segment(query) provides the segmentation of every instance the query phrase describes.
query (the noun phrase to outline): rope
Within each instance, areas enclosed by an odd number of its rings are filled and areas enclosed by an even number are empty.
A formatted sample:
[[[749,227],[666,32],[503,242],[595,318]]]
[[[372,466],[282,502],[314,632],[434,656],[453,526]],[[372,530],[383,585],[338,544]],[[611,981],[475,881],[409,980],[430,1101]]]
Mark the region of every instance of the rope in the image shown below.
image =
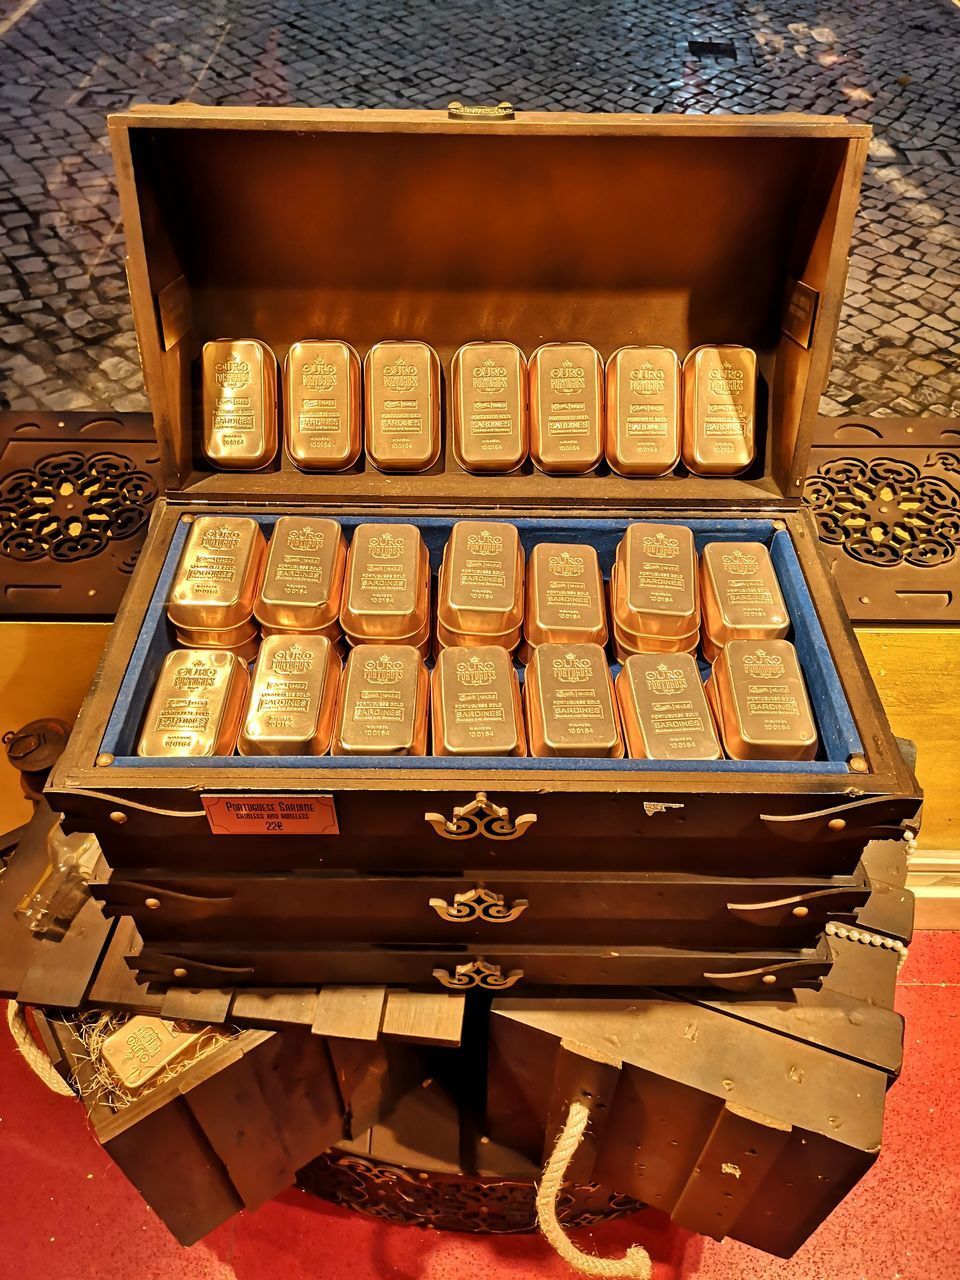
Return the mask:
[[[62,1096],[75,1097],[74,1091],[55,1069],[47,1056],[34,1040],[29,1031],[24,1010],[15,1000],[9,1000],[7,1006],[7,1022],[12,1037],[18,1049],[29,1067],[49,1089]]]
[[[576,1247],[564,1231],[557,1217],[557,1202],[569,1164],[583,1137],[589,1118],[589,1110],[582,1102],[572,1101],[566,1122],[556,1141],[537,1190],[536,1203],[538,1225],[548,1242],[562,1259],[581,1274],[603,1277],[626,1277],[632,1280],[650,1280],[652,1273],[650,1256],[640,1245],[631,1246],[621,1259],[608,1259],[585,1253]]]

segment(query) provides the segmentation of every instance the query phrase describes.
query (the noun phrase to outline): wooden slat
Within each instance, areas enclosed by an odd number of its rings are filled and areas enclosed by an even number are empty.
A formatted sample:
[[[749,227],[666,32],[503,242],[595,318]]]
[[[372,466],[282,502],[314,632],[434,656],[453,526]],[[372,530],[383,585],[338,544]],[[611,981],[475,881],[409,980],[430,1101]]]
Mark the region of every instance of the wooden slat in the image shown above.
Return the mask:
[[[311,1028],[315,1034],[365,1040],[377,1040],[382,1022],[386,997],[385,987],[327,987],[320,991]]]
[[[436,1044],[454,1047],[460,1044],[466,995],[459,993],[424,993],[391,989],[387,994],[381,1030],[381,1035],[419,1043]]]
[[[139,983],[126,961],[126,956],[138,954],[142,944],[133,921],[130,917],[121,917],[117,921],[115,930],[95,975],[87,996],[90,1003],[110,1009],[144,1013],[159,1013],[165,1000],[165,992],[149,992],[147,985]]]
[[[319,992],[315,989],[302,989],[280,990],[237,992],[230,1011],[230,1019],[239,1023],[249,1022],[253,1025],[299,1025],[312,1026]]]
[[[588,1128],[568,1166],[567,1177],[570,1182],[587,1182],[592,1180],[597,1153],[603,1140],[603,1134],[620,1077],[621,1061],[616,1055],[607,1053],[596,1047],[587,1048],[565,1038],[560,1044],[556,1061],[546,1125],[543,1157],[546,1162],[567,1120],[571,1103],[576,1101],[586,1105],[590,1113]]]
[[[284,1034],[276,1036],[248,1056],[264,1099],[270,1110],[277,1135],[287,1152],[292,1168],[297,1170],[342,1138],[345,1131],[343,1110],[326,1041],[313,1035],[306,1029],[291,1029]]]
[[[89,987],[92,975],[106,946],[113,922],[104,919],[98,903],[88,900],[80,910],[65,936],[58,941],[44,940],[35,941],[30,964],[20,983],[17,999],[22,1003],[74,1008],[80,1004]]]
[[[210,1024],[217,1024],[225,1021],[234,995],[233,990],[172,988],[165,993],[160,1011],[162,1016],[166,1018],[190,1020]]]

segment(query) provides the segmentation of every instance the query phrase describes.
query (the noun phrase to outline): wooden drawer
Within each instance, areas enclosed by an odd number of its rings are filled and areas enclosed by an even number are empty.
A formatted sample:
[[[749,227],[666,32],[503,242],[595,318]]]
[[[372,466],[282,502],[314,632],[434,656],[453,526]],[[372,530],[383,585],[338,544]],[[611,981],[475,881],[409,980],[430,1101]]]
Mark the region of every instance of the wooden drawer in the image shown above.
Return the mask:
[[[192,988],[287,986],[322,984],[376,984],[464,990],[479,988],[493,991],[544,986],[715,986],[732,990],[771,991],[779,987],[816,986],[830,969],[831,957],[824,939],[811,949],[764,948],[748,951],[646,947],[505,946],[495,943],[482,948],[451,945],[444,947],[338,945],[302,948],[156,942],[129,961],[143,980],[162,986],[181,985]]]
[[[827,880],[794,878],[750,879],[639,873],[621,875],[526,873],[432,877],[354,877],[317,874],[171,877],[160,872],[135,880],[116,877],[92,888],[109,915],[131,915],[144,940],[271,944],[305,948],[339,942],[547,944],[726,947],[801,946],[814,943],[828,919],[847,918],[866,901],[869,891],[864,874]]]

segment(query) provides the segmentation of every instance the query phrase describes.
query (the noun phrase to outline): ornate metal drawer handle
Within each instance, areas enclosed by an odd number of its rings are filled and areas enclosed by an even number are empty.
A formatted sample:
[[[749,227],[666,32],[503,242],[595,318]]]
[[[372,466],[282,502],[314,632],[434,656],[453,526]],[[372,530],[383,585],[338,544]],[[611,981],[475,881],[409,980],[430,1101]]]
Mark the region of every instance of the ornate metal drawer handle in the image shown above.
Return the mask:
[[[451,820],[441,814],[428,812],[424,816],[425,820],[440,835],[447,839],[460,840],[472,838],[479,834],[495,840],[510,840],[518,838],[537,821],[537,814],[520,815],[513,823],[510,818],[508,808],[499,806],[490,801],[485,792],[478,792],[475,800],[464,806],[455,806]]]
[[[487,963],[481,957],[474,961],[456,966],[453,976],[446,969],[438,968],[433,970],[433,976],[444,986],[451,989],[462,990],[477,987],[490,990],[503,990],[513,986],[523,977],[523,969],[511,970],[505,976],[500,966]]]
[[[529,902],[525,899],[516,899],[508,906],[504,896],[478,885],[472,890],[454,895],[452,904],[441,898],[429,898],[428,904],[442,920],[454,923],[482,920],[493,924],[506,923],[515,920],[527,909]]]

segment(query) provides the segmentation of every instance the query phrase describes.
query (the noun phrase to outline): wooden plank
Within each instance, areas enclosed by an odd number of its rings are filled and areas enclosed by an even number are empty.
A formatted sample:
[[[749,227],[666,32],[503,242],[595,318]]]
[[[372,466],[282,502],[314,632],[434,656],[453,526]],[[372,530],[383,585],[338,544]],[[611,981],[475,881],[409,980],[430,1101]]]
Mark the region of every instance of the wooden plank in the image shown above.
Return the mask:
[[[90,1003],[111,1009],[143,1013],[160,1013],[167,993],[149,991],[146,985],[139,983],[126,960],[127,956],[138,954],[142,945],[133,920],[129,917],[122,917],[117,920],[114,932],[89,989],[87,998]]]
[[[297,989],[285,990],[278,989],[237,993],[230,1011],[231,1020],[241,1023],[248,1022],[255,1026],[290,1025],[312,1026],[319,992],[315,989]]]
[[[318,997],[312,1025],[314,1034],[365,1040],[374,1040],[378,1038],[383,1017],[386,998],[385,987],[326,987],[321,990]]]
[[[44,939],[34,940],[31,961],[19,987],[17,998],[21,1003],[76,1008],[84,998],[111,931],[112,923],[104,918],[98,903],[89,899],[80,910],[65,936],[58,941]]]
[[[546,1162],[567,1119],[572,1102],[580,1102],[588,1107],[590,1118],[587,1130],[568,1166],[567,1177],[569,1181],[579,1183],[591,1181],[596,1160],[619,1081],[622,1062],[615,1054],[609,1054],[595,1046],[588,1048],[565,1038],[560,1044],[556,1060],[544,1138],[543,1158]]]
[[[160,1011],[162,1016],[166,1018],[190,1020],[210,1024],[219,1024],[226,1020],[234,994],[232,990],[172,988],[164,994]]]
[[[342,1138],[345,1132],[343,1109],[326,1042],[305,1029],[291,1029],[282,1035],[277,1035],[248,1055],[262,1095],[270,1111],[277,1136],[287,1152],[292,1168],[297,1170]]]
[[[465,994],[444,992],[426,993],[391,989],[387,994],[381,1030],[381,1035],[419,1043],[436,1044],[454,1047],[460,1045],[465,1002]]]

